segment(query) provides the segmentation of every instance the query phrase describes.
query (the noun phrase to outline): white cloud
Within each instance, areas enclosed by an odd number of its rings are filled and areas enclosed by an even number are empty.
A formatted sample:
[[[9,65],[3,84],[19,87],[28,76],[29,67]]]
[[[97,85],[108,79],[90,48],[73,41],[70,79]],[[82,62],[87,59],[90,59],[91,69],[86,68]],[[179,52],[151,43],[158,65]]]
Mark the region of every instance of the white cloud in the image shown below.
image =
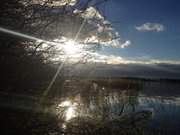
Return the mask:
[[[98,19],[102,19],[103,21],[104,18],[96,8],[92,7],[88,7],[82,14],[82,17],[88,19],[97,18]]]
[[[161,32],[165,30],[165,28],[163,24],[155,23],[148,23],[150,22],[143,24],[139,26],[136,26],[135,29],[139,31],[152,31]]]
[[[119,48],[123,49],[129,47],[131,45],[131,41],[129,40],[125,40],[118,38],[119,39],[115,39],[111,41],[102,43],[102,45],[112,47]]]
[[[122,45],[121,43],[121,48],[125,48],[129,46],[131,43],[131,42],[132,41],[129,40],[125,41]]]
[[[46,1],[48,0],[32,0],[31,3],[33,4],[37,4],[44,5],[45,4],[49,6],[63,6],[67,5],[74,6],[77,2],[77,0],[61,0],[57,1],[57,0],[49,2]],[[25,4],[29,3],[28,1],[27,3],[23,1],[22,3]]]

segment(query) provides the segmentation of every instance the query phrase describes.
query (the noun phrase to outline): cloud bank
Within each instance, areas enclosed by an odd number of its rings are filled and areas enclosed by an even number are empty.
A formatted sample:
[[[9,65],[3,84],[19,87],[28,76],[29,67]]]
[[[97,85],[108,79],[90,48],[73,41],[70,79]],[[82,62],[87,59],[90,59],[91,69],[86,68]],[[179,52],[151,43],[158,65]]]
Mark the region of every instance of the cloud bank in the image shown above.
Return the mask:
[[[126,64],[138,64],[149,65],[164,64],[179,65],[180,65],[180,61],[178,60],[166,60],[160,59],[140,58],[127,58],[119,56],[111,55],[102,54],[96,53],[92,53],[92,58],[88,60],[90,61],[88,62],[95,62],[107,64],[113,65]]]
[[[140,64],[136,63],[124,64],[113,65],[111,64],[95,63],[97,64],[87,63],[89,64],[80,64],[74,67],[73,68],[74,72],[73,70],[72,75],[78,76],[91,77],[134,77],[143,78],[160,79],[158,78],[165,79],[180,79],[180,70],[179,72],[180,65],[168,64]]]

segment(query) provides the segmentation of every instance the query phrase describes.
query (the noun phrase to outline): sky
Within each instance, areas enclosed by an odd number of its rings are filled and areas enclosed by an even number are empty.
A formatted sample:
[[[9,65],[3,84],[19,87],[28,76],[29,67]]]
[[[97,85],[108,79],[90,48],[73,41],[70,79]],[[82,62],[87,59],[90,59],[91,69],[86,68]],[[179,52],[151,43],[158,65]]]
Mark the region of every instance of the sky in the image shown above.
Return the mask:
[[[178,0],[108,0],[105,3],[94,6],[92,2],[98,2],[102,0],[91,0],[92,4],[82,15],[84,19],[89,18],[94,19],[95,16],[99,21],[95,19],[95,23],[91,23],[97,26],[97,32],[102,33],[102,27],[99,22],[107,22],[111,25],[111,29],[119,38],[117,43],[115,40],[115,44],[120,44],[117,46],[112,42],[103,44],[101,49],[99,49],[95,52],[89,52],[89,48],[85,49],[81,46],[82,47],[77,46],[75,41],[79,38],[78,36],[72,37],[72,41],[67,38],[66,37],[67,41],[62,38],[53,40],[53,45],[55,46],[56,50],[60,50],[64,49],[65,55],[67,55],[70,62],[74,61],[84,59],[84,53],[92,54],[94,57],[89,58],[87,62],[95,62],[100,63],[100,71],[95,72],[109,77],[109,75],[114,76],[130,76],[153,77],[176,78],[180,79],[180,44],[180,1]],[[42,49],[46,49],[44,46],[48,47],[47,44],[52,44],[52,42],[40,39],[27,35],[8,30],[0,27],[0,31],[10,34],[37,41],[42,41],[46,43],[42,45]],[[73,4],[69,6],[68,5],[66,10],[74,12],[76,9],[81,10],[81,7],[83,7],[83,2],[85,3],[89,0],[72,0]],[[66,57],[62,56],[57,53],[57,57],[53,60],[65,59]],[[62,13],[62,9],[56,9],[50,10],[54,13]],[[54,45],[54,41],[57,42],[61,41],[61,40],[65,42],[64,45],[57,43]],[[85,26],[81,24],[79,33],[81,33]],[[70,61],[69,55],[72,57],[72,61]],[[89,64],[85,67],[89,70]],[[75,27],[74,23],[71,27]],[[104,69],[101,68],[103,64]],[[96,34],[92,35],[96,37]],[[105,62],[106,66],[104,64]]]
[[[121,76],[128,77],[136,77],[159,78],[171,78],[180,79],[180,44],[180,1],[178,0],[115,0],[108,0],[108,1],[95,7],[99,12],[111,25],[115,32],[117,32],[120,38],[119,47],[115,47],[111,45],[103,46],[101,50],[96,53],[96,58],[92,60],[97,62],[105,60],[105,65],[99,63],[93,72],[90,72],[94,67],[90,65],[79,67],[76,69],[83,68],[80,73],[85,75],[89,74],[89,76],[110,76],[117,77]],[[73,73],[78,73],[78,70],[77,70]],[[88,0],[81,0],[86,1]],[[98,0],[91,0],[96,1]]]
[[[97,27],[97,32],[102,33],[102,29],[104,29],[104,26],[101,26],[101,22],[106,21],[110,23],[113,32],[120,37],[117,42],[105,43],[94,55],[94,61],[103,61],[103,58],[109,64],[120,64],[124,63],[126,64],[131,63],[142,64],[161,63],[176,64],[180,64],[180,52],[179,54],[180,46],[179,44],[180,40],[180,7],[180,0],[140,0],[136,1],[128,0],[90,0],[91,2],[90,6],[82,16],[84,18],[92,18],[96,16],[100,20],[94,22]],[[73,14],[76,9],[81,10],[81,6],[83,9],[83,2],[85,6],[88,0],[71,0],[73,4],[68,6],[66,10],[73,11]],[[54,8],[56,9],[50,10],[54,13],[62,13],[62,8],[58,9]],[[107,1],[97,5],[92,4],[100,1]],[[73,46],[71,46],[67,49],[69,52],[73,50]],[[83,26],[79,33],[83,33]],[[72,27],[75,27],[75,24],[71,23]],[[68,36],[69,30],[68,32],[64,31]],[[73,41],[75,37],[71,37]],[[58,7],[57,3],[54,4]],[[1,29],[0,31],[6,31]],[[88,41],[91,37],[88,37]],[[114,44],[120,44],[118,45],[112,45]],[[69,27],[69,24],[66,25]]]
[[[100,11],[112,25],[112,26],[119,34],[122,39],[131,43],[123,48],[104,47],[100,53],[107,55],[117,56],[128,59],[145,60],[156,59],[164,61],[168,60],[171,61],[180,61],[180,44],[179,46],[180,40],[180,0],[140,0],[136,1],[128,0],[109,0],[109,1],[97,7]]]

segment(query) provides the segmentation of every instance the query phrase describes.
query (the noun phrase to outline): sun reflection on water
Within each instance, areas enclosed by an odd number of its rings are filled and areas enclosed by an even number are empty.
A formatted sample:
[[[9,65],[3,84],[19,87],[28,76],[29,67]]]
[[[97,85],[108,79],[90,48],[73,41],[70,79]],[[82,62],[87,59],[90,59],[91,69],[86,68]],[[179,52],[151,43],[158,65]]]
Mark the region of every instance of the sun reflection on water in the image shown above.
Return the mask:
[[[66,112],[66,119],[67,121],[74,117],[75,115],[74,116],[75,112],[75,111],[73,107],[69,107]]]
[[[56,109],[57,113],[64,117],[64,120],[67,121],[68,121],[77,116],[77,106],[78,104],[76,102],[74,103],[70,101],[66,100],[68,101],[64,101],[59,104],[58,105]]]

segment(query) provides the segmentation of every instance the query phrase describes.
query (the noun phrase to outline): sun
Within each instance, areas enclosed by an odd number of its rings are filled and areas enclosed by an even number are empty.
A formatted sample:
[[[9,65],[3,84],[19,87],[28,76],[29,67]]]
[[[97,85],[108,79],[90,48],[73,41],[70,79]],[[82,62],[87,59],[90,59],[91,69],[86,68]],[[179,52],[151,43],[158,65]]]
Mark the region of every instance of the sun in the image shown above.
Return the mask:
[[[70,40],[66,42],[65,43],[63,46],[64,51],[66,54],[67,55],[74,55],[80,52],[81,52],[81,50],[78,44],[72,40]]]
[[[85,49],[84,44],[80,43],[77,41],[63,37],[64,38],[58,38],[54,39],[51,43],[50,41],[51,44],[45,43],[43,43],[41,48],[42,50],[49,49],[49,48],[52,49],[52,53],[54,50],[54,56],[52,56],[51,60],[54,61],[65,60],[69,62],[76,62],[80,60],[82,60],[83,56],[85,55],[87,51]],[[38,45],[41,41],[38,41],[40,42],[37,42]]]

